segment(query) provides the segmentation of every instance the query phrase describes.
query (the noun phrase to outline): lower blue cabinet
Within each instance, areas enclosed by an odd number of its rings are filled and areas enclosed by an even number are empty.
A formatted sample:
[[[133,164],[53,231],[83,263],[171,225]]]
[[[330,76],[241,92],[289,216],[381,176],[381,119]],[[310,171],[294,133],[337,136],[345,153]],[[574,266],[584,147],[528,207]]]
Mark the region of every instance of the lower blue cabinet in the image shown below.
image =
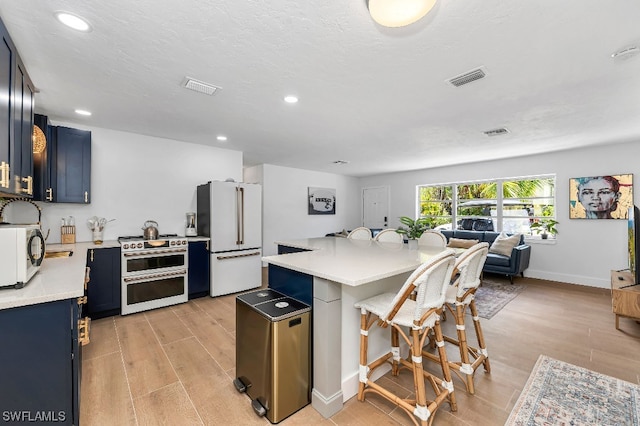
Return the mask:
[[[36,424],[51,423],[66,425],[79,425],[79,410],[81,351],[78,336],[79,311],[77,299],[69,299],[33,305],[0,310],[0,335],[4,343],[0,353],[0,419],[3,424]]]

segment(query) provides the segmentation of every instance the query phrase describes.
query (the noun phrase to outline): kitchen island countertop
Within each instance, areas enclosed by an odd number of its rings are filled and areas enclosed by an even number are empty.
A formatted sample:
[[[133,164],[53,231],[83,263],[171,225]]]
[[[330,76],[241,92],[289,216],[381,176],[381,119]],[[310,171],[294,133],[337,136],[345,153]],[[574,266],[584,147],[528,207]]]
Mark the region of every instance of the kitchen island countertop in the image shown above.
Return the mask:
[[[73,256],[45,258],[40,269],[22,289],[16,289],[9,287],[0,289],[0,310],[5,309],[79,297],[84,295],[84,284],[87,253],[88,249],[94,249],[114,247],[119,247],[119,243],[115,241],[106,241],[99,246],[91,242],[81,242],[73,244],[49,244],[45,247],[47,252],[55,252],[69,250],[73,251]]]
[[[350,286],[357,286],[378,280],[414,270],[422,263],[442,251],[441,248],[420,247],[414,250],[409,250],[406,244],[361,240],[333,237],[320,237],[306,239],[277,241],[276,244],[310,251],[262,257],[264,262],[333,281]]]

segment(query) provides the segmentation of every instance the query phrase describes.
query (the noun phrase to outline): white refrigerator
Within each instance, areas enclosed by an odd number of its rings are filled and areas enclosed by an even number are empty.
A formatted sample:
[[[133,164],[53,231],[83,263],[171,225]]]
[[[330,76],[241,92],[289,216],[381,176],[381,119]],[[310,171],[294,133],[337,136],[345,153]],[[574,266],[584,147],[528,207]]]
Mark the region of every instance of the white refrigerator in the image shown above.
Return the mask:
[[[262,191],[260,185],[234,182],[212,181],[197,187],[197,225],[198,235],[210,237],[211,274],[210,293],[212,297],[229,294],[260,287],[262,279],[261,267],[262,223]]]

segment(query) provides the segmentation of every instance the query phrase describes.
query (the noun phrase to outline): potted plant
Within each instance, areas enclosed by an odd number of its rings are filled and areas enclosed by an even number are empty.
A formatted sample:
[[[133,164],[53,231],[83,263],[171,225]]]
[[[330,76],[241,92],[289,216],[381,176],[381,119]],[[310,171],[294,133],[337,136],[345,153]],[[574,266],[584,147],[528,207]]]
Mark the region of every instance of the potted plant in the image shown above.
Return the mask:
[[[415,220],[409,217],[405,216],[400,216],[400,222],[405,226],[399,226],[396,231],[398,233],[404,235],[408,238],[410,247],[413,245],[417,247],[417,240],[429,226],[426,218],[419,218]]]
[[[553,219],[549,218],[544,218],[531,224],[530,227],[532,231],[536,231],[539,235],[540,234],[542,239],[547,239],[549,234],[554,235],[558,233],[556,226],[559,222]]]

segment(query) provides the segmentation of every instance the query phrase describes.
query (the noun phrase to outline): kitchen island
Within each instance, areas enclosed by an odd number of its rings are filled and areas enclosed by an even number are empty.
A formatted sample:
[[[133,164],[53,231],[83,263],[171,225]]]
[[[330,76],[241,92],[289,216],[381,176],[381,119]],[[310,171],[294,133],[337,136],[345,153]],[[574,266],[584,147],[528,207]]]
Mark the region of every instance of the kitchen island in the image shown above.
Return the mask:
[[[409,249],[406,244],[388,243],[332,237],[277,241],[280,255],[263,257],[263,261],[269,264],[269,286],[299,299],[305,299],[305,294],[311,293],[313,322],[313,379],[312,406],[327,418],[339,411],[345,401],[357,393],[358,383],[360,312],[352,306],[356,302],[384,292],[396,292],[410,274],[422,263],[439,253],[443,249],[421,247],[414,250]],[[369,336],[369,352],[372,360],[388,351],[388,339],[386,330],[374,329]],[[287,283],[285,288],[278,282],[271,282],[274,277]],[[384,369],[380,369],[380,374],[384,374]]]

